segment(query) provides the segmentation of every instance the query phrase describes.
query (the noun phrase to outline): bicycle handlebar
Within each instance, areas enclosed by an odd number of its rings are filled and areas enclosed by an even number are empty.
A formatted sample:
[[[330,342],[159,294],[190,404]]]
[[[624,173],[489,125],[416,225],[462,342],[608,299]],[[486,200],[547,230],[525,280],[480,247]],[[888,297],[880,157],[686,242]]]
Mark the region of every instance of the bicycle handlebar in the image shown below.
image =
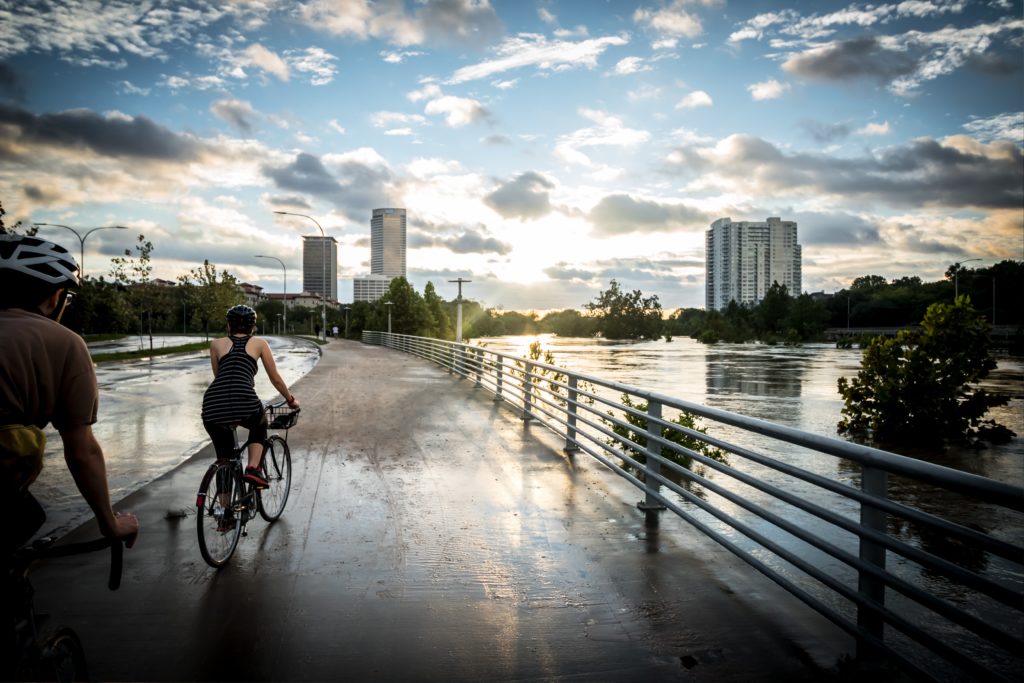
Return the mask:
[[[113,591],[118,589],[122,579],[124,545],[121,541],[104,537],[85,542],[71,543],[59,546],[39,545],[39,541],[25,549],[23,554],[29,562],[33,560],[67,556],[97,551],[109,546],[111,550],[111,562],[108,585],[109,590]]]

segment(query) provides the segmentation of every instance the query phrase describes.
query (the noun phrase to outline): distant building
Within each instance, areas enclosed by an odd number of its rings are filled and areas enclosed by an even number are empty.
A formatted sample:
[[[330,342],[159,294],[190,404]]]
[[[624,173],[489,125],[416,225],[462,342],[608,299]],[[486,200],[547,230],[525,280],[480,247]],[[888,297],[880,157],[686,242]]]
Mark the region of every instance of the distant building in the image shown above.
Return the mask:
[[[266,299],[262,287],[248,283],[238,283],[238,288],[244,296],[246,304],[254,308],[260,303]]]
[[[770,217],[764,222],[733,222],[729,217],[714,221],[706,232],[706,310],[723,310],[733,300],[740,304],[758,304],[774,282],[784,285],[790,294],[795,296],[801,293],[802,281],[801,247],[797,242],[797,222],[783,221],[777,217]]]
[[[285,294],[279,293],[269,293],[264,296],[268,301],[287,301],[289,308],[293,306],[303,306],[316,308],[321,306],[321,300],[319,294],[304,291],[298,294],[292,293]],[[326,303],[330,304],[333,302],[329,301]]]
[[[393,278],[398,277],[406,277],[406,208],[378,208],[372,210],[371,223],[371,273],[353,279],[353,300],[372,302],[381,298],[387,291]]]
[[[333,236],[303,236],[303,289],[308,292],[323,295],[329,300],[337,300],[337,269],[338,263],[337,242]]]
[[[393,277],[371,274],[360,277],[354,278],[353,283],[353,300],[356,302],[362,301],[371,302],[378,300],[386,293]]]
[[[379,208],[372,211],[371,224],[371,274],[392,277],[406,277],[406,208]]]

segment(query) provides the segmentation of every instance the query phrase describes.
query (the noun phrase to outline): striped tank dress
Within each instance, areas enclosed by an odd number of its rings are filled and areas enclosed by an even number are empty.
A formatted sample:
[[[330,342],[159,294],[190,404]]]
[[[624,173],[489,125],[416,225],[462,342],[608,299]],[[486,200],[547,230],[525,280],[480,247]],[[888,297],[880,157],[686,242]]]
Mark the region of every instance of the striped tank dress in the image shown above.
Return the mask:
[[[248,355],[245,350],[247,342],[252,337],[248,335],[243,337],[231,337],[232,347],[219,361],[217,375],[207,389],[204,395],[202,407],[202,420],[209,423],[220,424],[236,423],[254,414],[263,407],[254,387],[254,378],[258,368],[257,360]]]

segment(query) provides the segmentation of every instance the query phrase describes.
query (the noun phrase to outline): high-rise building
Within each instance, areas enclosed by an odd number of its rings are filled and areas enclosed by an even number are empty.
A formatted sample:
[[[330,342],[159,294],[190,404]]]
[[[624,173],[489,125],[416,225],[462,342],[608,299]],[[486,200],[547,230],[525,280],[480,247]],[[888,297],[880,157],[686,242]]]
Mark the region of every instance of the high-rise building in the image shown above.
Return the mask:
[[[393,277],[406,277],[406,208],[379,208],[372,211],[371,226],[371,274]]]
[[[761,301],[773,283],[784,285],[793,297],[802,292],[801,246],[797,242],[797,222],[783,221],[777,217],[770,217],[764,222],[733,222],[729,217],[715,220],[706,232],[706,310],[722,310],[733,300],[740,304],[755,305]]]
[[[370,274],[353,279],[353,300],[372,302],[377,300],[383,296],[387,291],[390,285],[392,278],[387,276]]]
[[[337,267],[338,263],[337,242],[332,236],[303,236],[303,290],[325,296],[330,301],[337,301]]]

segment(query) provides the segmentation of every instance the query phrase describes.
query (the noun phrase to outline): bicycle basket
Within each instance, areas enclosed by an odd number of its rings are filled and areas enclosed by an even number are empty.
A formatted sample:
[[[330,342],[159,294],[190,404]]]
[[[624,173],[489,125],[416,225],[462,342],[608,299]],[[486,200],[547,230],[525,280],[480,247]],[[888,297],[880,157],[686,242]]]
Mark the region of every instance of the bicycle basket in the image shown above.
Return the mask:
[[[298,419],[299,411],[291,408],[285,405],[275,407],[273,406],[268,408],[268,419],[269,423],[268,427],[271,429],[289,429],[295,425]]]

